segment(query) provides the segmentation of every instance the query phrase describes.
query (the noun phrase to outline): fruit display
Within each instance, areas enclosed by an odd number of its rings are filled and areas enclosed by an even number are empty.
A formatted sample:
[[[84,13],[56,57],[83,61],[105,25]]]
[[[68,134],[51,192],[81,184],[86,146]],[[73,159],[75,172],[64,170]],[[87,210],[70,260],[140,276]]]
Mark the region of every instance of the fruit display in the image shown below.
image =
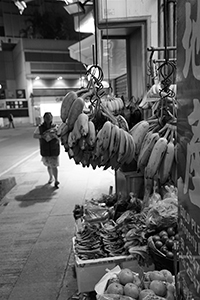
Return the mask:
[[[156,271],[149,271],[145,273],[141,276],[133,272],[128,268],[122,268],[120,272],[108,280],[103,296],[105,298],[99,298],[102,299],[113,300],[118,299],[120,300],[125,298],[120,296],[126,296],[130,297],[130,300],[160,300],[164,299],[171,300],[175,300],[176,298],[175,293],[176,295],[174,280],[173,276],[169,270],[163,269],[159,271],[155,270]]]
[[[84,92],[80,97],[80,92],[76,93],[71,90],[64,98],[61,105],[61,115],[62,123],[59,130],[59,134],[61,138],[61,142],[69,156],[70,160],[73,158],[76,164],[82,164],[83,167],[87,167],[92,166],[93,169],[100,167],[117,169],[125,163],[129,164],[134,160],[135,154],[135,143],[133,134],[129,129],[127,121],[123,116],[119,114],[115,117],[112,113],[112,110],[105,105],[105,98],[103,102],[99,97],[94,113],[87,114],[83,111],[84,107],[84,99],[88,97],[95,97],[94,92],[94,87],[88,91]],[[116,107],[122,109],[122,105],[123,101],[119,98],[112,99],[112,104],[115,103]],[[147,128],[148,124],[149,123],[145,122]],[[119,112],[117,108],[115,112]]]

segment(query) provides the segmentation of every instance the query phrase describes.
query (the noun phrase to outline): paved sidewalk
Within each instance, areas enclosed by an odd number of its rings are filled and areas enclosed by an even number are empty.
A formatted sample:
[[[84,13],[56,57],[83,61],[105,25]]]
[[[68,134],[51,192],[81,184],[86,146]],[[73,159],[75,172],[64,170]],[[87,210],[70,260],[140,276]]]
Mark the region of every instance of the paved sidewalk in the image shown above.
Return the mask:
[[[104,171],[101,169],[84,168],[79,165],[75,165],[74,160],[69,160],[68,156],[63,147],[61,147],[59,174],[60,188],[56,189],[51,185],[46,184],[48,179],[45,167],[41,164],[39,152],[7,174],[9,176],[14,176],[16,180],[16,185],[3,199],[0,204],[0,300],[65,300],[70,299],[77,291],[77,287],[76,280],[73,275],[72,238],[74,234],[74,220],[72,214],[75,204],[83,204],[85,199],[89,199],[98,197],[103,193],[108,193],[110,185],[115,187],[114,171],[110,170]]]

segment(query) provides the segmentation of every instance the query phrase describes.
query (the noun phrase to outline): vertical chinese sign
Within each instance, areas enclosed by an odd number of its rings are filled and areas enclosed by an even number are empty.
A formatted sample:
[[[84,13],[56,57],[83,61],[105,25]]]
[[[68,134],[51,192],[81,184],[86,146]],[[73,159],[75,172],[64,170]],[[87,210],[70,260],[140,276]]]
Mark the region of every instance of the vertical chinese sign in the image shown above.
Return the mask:
[[[196,299],[200,300],[200,0],[177,0],[177,74],[178,108],[178,129],[177,142],[178,178],[179,202],[180,238],[180,248],[179,269],[180,283],[182,299],[188,300]]]

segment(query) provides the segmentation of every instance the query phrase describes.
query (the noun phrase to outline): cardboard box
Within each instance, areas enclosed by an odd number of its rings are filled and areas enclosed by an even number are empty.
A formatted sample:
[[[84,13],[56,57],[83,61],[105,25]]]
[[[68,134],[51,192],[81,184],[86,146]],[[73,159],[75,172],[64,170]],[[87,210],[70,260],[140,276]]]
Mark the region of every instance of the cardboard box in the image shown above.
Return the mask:
[[[139,273],[154,269],[154,266],[146,267],[142,268],[138,264],[137,260],[130,256],[123,256],[109,257],[96,259],[82,260],[78,257],[74,250],[74,257],[76,274],[78,290],[79,293],[89,292],[94,291],[94,287],[105,274],[107,269],[112,269],[118,265],[122,268],[128,268],[135,272],[135,273]],[[73,237],[73,246],[76,239]]]

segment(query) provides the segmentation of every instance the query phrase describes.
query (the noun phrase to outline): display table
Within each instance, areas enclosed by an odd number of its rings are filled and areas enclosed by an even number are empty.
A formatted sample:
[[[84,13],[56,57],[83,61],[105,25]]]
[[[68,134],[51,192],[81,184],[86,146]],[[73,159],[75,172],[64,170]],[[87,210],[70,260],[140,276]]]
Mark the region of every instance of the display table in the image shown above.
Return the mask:
[[[148,266],[142,266],[142,268],[138,265],[138,261],[132,256],[119,256],[94,259],[83,260],[79,258],[76,254],[74,249],[75,237],[73,239],[74,258],[76,274],[78,290],[79,293],[89,292],[94,291],[94,288],[97,283],[105,274],[107,269],[112,269],[118,265],[122,268],[128,268],[135,272],[140,274],[150,270],[154,270],[154,265]]]

